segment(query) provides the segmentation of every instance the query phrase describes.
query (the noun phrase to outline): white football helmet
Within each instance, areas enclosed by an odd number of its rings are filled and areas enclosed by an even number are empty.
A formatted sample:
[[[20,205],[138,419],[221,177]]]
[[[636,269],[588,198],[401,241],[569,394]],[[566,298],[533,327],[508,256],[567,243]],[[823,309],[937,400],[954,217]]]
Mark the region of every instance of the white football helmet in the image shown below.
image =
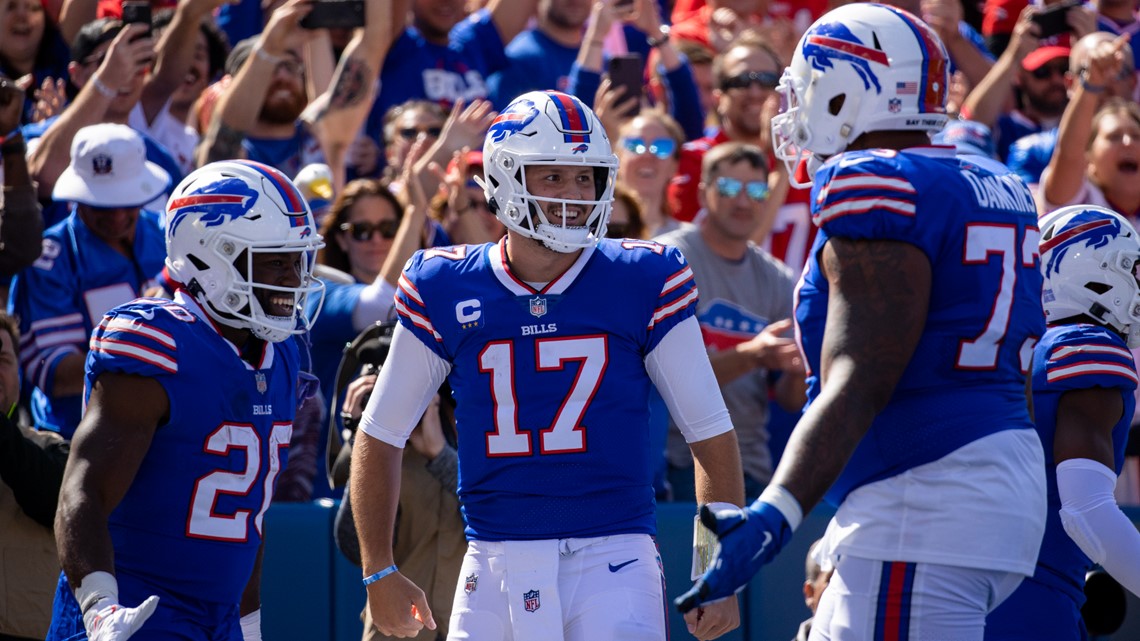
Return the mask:
[[[508,229],[539,241],[552,250],[567,253],[592,245],[604,236],[611,209],[617,161],[605,131],[592,110],[575,97],[555,91],[536,91],[521,95],[502,111],[489,128],[483,145],[485,180],[480,180],[490,208]],[[527,192],[524,168],[529,165],[582,165],[594,168],[596,192],[593,200],[572,200],[536,197]],[[565,205],[583,205],[591,209],[584,226],[565,225]]]
[[[893,7],[868,3],[853,3],[836,8],[820,18],[806,31],[797,46],[790,66],[786,68],[776,91],[783,93],[783,111],[772,119],[773,139],[776,143],[775,155],[785,162],[795,187],[809,186],[814,172],[826,159],[845,150],[849,144],[865,132],[884,130],[915,130],[933,132],[941,130],[948,119],[945,108],[949,78],[949,59],[943,44],[932,29],[912,14]]]
[[[319,312],[324,286],[312,273],[317,250],[324,246],[305,200],[291,181],[273,167],[250,161],[236,160],[215,162],[195,170],[176,187],[166,207],[167,270],[170,276],[187,290],[216,322],[232,327],[249,328],[256,337],[273,342],[279,342],[308,330]],[[295,288],[252,282],[253,253],[300,252],[302,257],[301,284]],[[255,294],[256,288],[292,297],[292,314],[288,316],[267,315]],[[313,314],[307,314],[306,306],[315,295]]]
[[[1040,242],[1041,268],[1044,276],[1043,303],[1047,321],[1051,323],[1070,317],[1085,315],[1095,319],[1126,337],[1129,348],[1140,347],[1140,288],[1135,273],[1137,263],[1140,259],[1140,241],[1134,228],[1123,216],[1107,208],[1089,205],[1076,205],[1055,210],[1040,220]]]

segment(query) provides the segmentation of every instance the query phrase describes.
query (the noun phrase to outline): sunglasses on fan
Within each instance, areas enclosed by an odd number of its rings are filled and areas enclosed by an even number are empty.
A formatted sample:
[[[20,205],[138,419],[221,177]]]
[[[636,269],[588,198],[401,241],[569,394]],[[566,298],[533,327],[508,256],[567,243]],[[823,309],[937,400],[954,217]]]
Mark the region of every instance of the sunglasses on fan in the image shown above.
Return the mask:
[[[360,222],[352,223],[344,223],[339,226],[340,230],[347,233],[354,240],[360,242],[365,242],[371,240],[376,231],[385,239],[393,239],[397,232],[399,225],[399,221],[393,220],[386,220],[375,223]]]

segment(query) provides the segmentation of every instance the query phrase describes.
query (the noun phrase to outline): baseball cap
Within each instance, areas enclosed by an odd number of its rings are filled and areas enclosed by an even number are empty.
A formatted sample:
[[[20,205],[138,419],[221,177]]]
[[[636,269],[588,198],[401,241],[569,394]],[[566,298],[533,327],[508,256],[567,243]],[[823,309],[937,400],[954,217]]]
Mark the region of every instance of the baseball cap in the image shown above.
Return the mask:
[[[1048,62],[1057,58],[1068,58],[1071,52],[1070,48],[1066,46],[1044,46],[1036,49],[1026,55],[1021,64],[1024,69],[1031,72],[1036,70]]]
[[[71,162],[58,179],[51,197],[58,201],[70,201],[101,208],[137,207],[148,203],[167,191],[171,181],[169,174],[155,163],[146,160],[146,148],[142,137],[129,126],[117,124],[97,124],[80,129],[74,136],[71,147]]]
[[[995,146],[992,134],[989,127],[979,122],[967,120],[951,120],[942,130],[933,136],[932,141],[937,144],[954,145],[960,154],[972,154],[995,158]]]

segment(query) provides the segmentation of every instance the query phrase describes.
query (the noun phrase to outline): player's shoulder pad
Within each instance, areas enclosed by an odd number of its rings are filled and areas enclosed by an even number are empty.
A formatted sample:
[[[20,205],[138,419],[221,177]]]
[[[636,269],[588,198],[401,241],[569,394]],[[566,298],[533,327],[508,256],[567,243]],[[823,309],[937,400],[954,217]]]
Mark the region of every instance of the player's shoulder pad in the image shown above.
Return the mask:
[[[452,274],[462,271],[468,266],[476,262],[485,260],[486,251],[493,245],[485,244],[483,245],[458,245],[435,247],[418,250],[413,255],[406,263],[403,269],[404,276],[417,283],[429,281],[436,278],[449,278]]]
[[[1133,355],[1122,338],[1109,329],[1094,324],[1074,324],[1050,328],[1046,335],[1044,347],[1047,351],[1044,355],[1047,382],[1051,384],[1070,384],[1077,387],[1086,387],[1091,385],[1135,387],[1138,379]],[[1116,383],[1103,383],[1111,379]]]
[[[199,322],[197,317],[183,306],[165,299],[138,299],[109,311],[92,334],[90,344],[91,356],[97,361],[117,364],[113,368],[141,374],[174,373],[178,371],[178,362],[181,342],[183,349],[193,349],[193,341],[186,339],[188,327]]]
[[[814,223],[824,228],[834,227],[836,231],[847,232],[879,222],[911,224],[915,218],[918,193],[913,179],[910,162],[895,150],[876,149],[842,153],[830,159],[817,171],[812,192],[812,214]]]

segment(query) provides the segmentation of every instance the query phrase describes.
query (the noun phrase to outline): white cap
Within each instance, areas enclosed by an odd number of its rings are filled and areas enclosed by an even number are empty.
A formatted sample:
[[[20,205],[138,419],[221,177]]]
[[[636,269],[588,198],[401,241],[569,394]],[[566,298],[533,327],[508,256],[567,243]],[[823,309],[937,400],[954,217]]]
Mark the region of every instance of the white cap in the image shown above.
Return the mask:
[[[168,173],[155,163],[146,160],[146,148],[142,137],[130,127],[118,124],[99,124],[82,128],[74,136],[71,147],[71,162],[56,182],[52,195],[55,201],[70,201],[101,208],[138,207],[150,202],[165,192],[170,185],[171,179]]]

